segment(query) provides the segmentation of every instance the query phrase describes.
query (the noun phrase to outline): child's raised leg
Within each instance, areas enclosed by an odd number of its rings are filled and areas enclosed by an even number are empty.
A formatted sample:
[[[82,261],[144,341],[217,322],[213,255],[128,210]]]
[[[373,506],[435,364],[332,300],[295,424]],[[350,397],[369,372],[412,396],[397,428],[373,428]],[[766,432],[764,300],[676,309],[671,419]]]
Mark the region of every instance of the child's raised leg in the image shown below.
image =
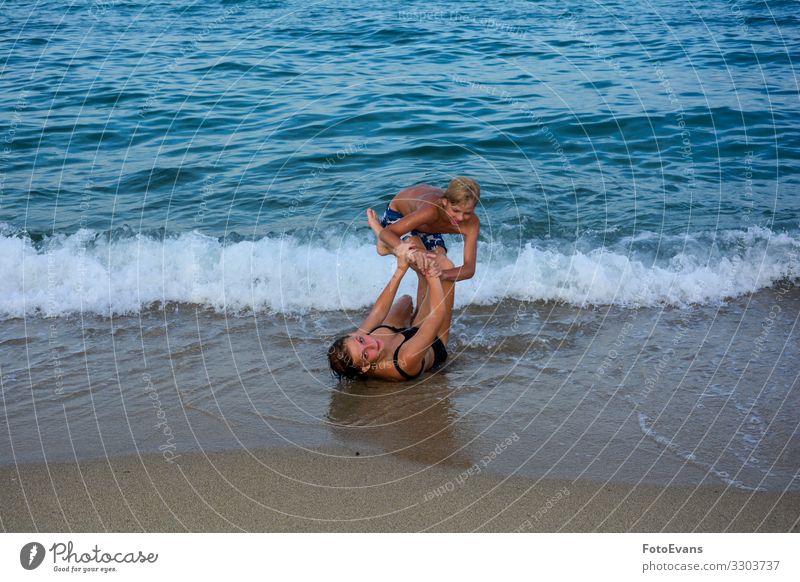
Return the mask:
[[[406,328],[410,327],[414,306],[413,307],[411,295],[404,295],[395,301],[383,323],[401,328]]]
[[[377,239],[377,245],[376,249],[378,254],[381,256],[385,256],[391,254],[391,249],[384,243],[380,239],[380,234],[383,229],[383,227],[374,210],[369,207],[366,212],[368,224],[375,234]]]

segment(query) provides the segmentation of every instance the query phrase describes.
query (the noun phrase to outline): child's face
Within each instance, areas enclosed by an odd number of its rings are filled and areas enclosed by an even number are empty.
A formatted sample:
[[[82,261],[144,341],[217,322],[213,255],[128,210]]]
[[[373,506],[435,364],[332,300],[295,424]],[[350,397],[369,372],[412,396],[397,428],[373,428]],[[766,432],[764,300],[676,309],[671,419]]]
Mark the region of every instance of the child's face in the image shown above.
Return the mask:
[[[347,347],[350,356],[353,362],[356,367],[368,367],[374,362],[379,360],[383,347],[382,341],[367,334],[356,334],[351,336],[347,343]]]
[[[457,226],[462,223],[470,219],[474,213],[475,204],[467,202],[456,204],[451,204],[446,198],[443,202],[443,208],[452,223]]]

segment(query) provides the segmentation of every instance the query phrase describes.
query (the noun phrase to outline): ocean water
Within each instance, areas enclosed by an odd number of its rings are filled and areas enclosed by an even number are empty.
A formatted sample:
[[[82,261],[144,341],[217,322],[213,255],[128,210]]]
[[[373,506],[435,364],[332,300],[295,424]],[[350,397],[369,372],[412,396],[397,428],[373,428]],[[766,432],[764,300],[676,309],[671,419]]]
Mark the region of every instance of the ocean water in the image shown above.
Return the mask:
[[[331,446],[467,466],[512,433],[520,437],[492,466],[503,473],[667,483],[714,483],[745,489],[798,489],[800,465],[797,328],[800,268],[800,101],[795,64],[800,60],[800,26],[794,1],[481,3],[115,2],[72,3],[7,1],[0,12],[0,368],[4,410],[0,462],[19,462],[134,453],[283,445],[325,450]],[[450,367],[414,386],[340,385],[327,375],[323,352],[331,338],[356,324],[391,275],[391,259],[376,256],[363,210],[383,208],[400,188],[422,182],[443,186],[456,173],[474,177],[482,184],[478,270],[474,279],[458,283]],[[461,262],[460,240],[449,236],[450,257]],[[410,276],[402,292],[415,293]]]

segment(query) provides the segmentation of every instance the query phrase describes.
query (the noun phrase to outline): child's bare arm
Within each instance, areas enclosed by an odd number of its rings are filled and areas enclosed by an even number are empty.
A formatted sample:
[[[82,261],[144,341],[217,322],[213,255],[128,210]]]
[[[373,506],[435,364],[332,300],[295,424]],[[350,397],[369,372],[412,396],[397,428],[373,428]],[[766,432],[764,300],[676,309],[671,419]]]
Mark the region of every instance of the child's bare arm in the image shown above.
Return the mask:
[[[359,331],[366,333],[370,333],[373,329],[382,323],[388,314],[394,301],[399,285],[408,269],[410,264],[403,258],[398,257],[398,264],[395,272],[377,299],[372,309],[367,317],[359,327]],[[402,245],[405,247],[409,245]]]
[[[462,266],[443,271],[442,278],[448,281],[459,281],[468,279],[474,276],[476,268],[477,254],[477,244],[480,226],[475,215],[476,222],[474,227],[465,230],[464,235],[464,262]]]
[[[423,363],[425,354],[434,341],[446,315],[446,310],[440,272],[437,265],[432,264],[425,274],[429,287],[429,299],[431,310],[413,337],[403,344],[398,355],[404,369],[418,369]]]

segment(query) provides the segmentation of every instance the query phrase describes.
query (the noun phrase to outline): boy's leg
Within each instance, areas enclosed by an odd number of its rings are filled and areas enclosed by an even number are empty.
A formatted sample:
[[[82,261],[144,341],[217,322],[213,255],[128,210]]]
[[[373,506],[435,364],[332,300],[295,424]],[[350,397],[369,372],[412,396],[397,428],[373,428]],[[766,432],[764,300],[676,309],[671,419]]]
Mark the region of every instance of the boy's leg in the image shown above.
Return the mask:
[[[380,234],[383,229],[383,227],[374,210],[369,207],[366,212],[368,224],[375,234],[377,239],[377,251],[380,256],[385,256],[391,253],[391,249],[380,240]]]

